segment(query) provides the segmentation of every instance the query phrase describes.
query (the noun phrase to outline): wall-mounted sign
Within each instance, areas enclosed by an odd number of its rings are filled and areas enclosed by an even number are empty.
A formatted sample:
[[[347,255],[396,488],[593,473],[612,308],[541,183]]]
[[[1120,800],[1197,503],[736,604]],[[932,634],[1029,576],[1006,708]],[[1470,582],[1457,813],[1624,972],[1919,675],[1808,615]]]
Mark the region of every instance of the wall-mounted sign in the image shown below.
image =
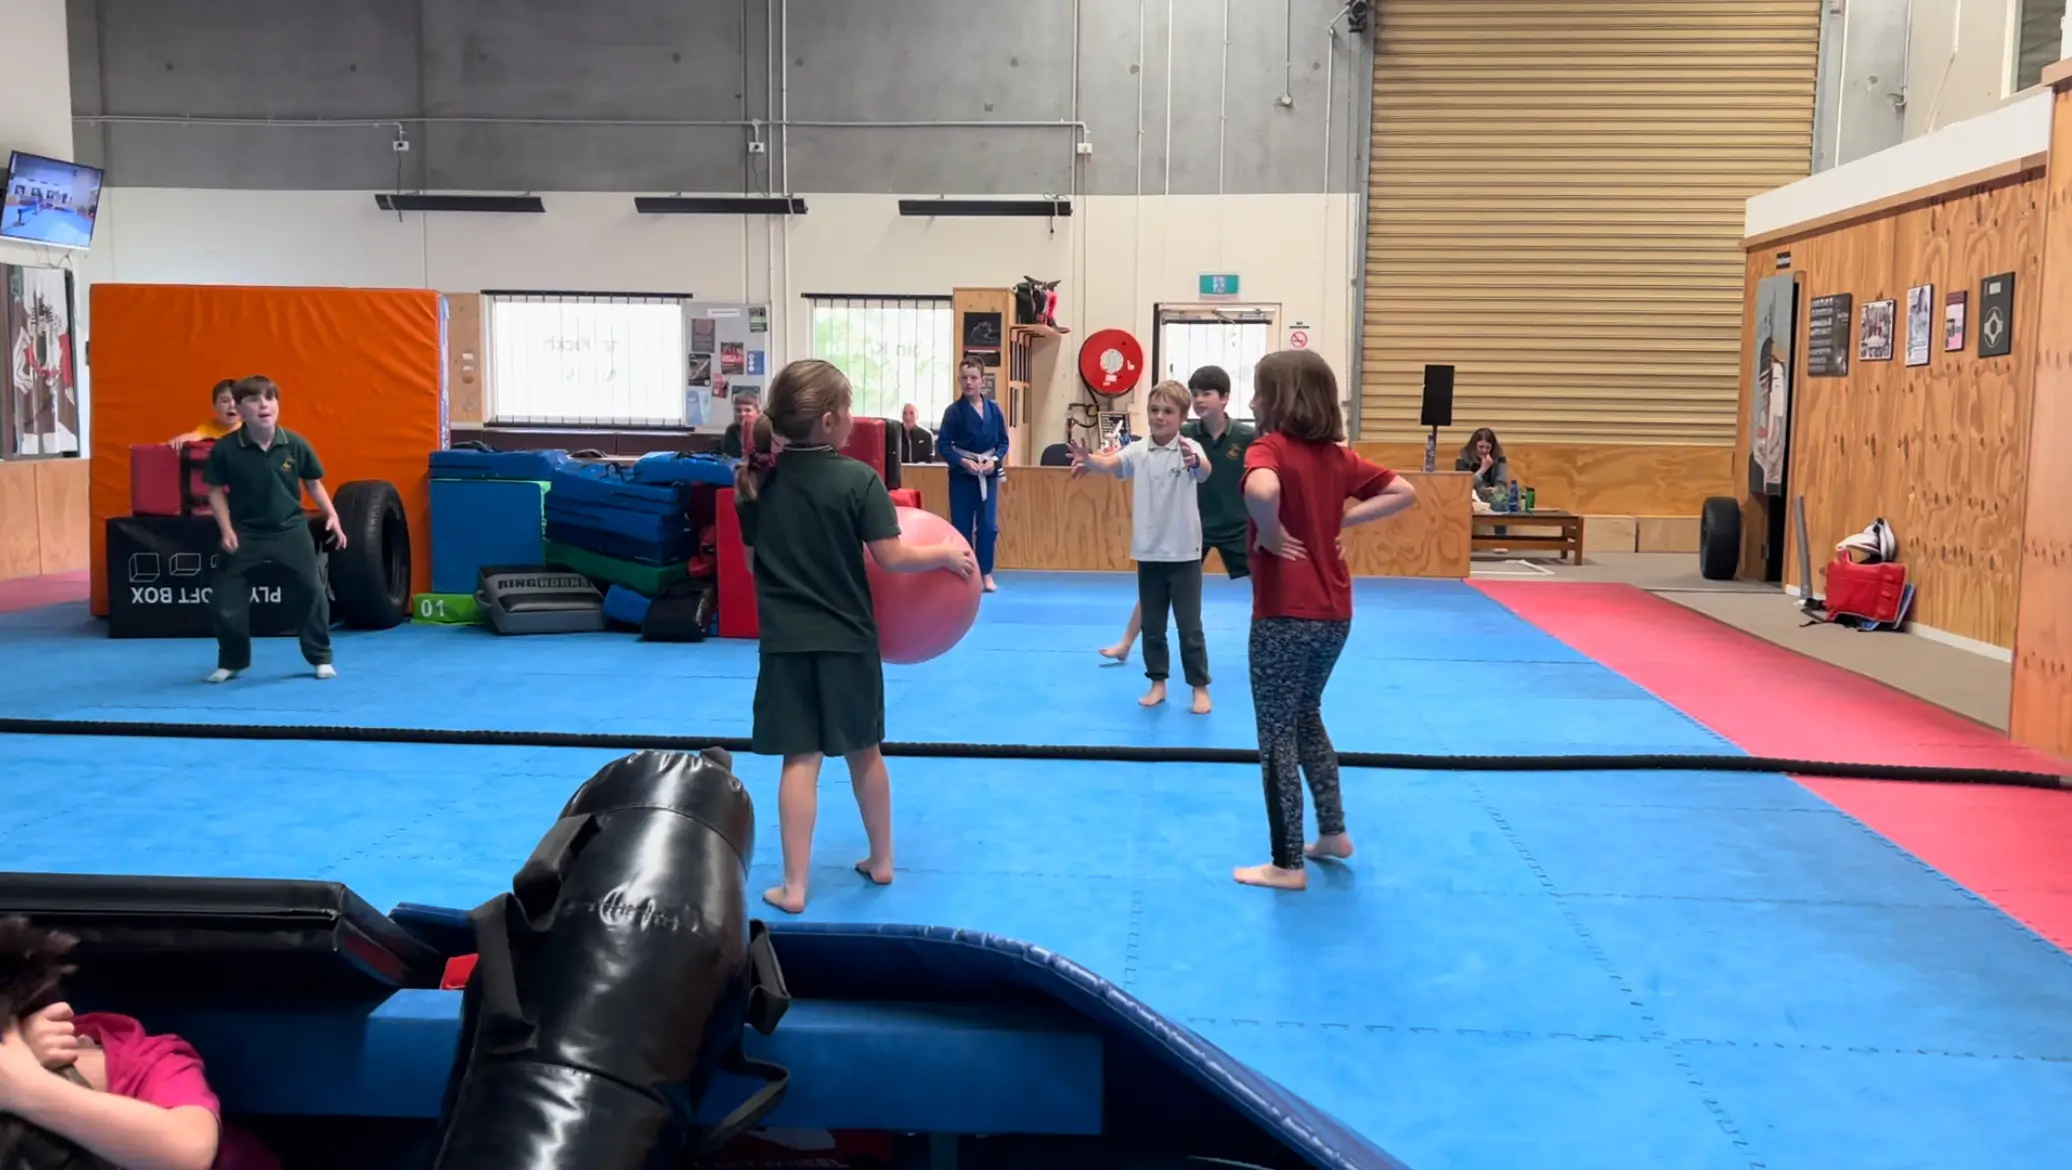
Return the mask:
[[[1792,253],[1788,251],[1782,251],[1775,254],[1775,267],[1779,270],[1785,270],[1790,268],[1792,263]]]
[[[1945,312],[1944,345],[1945,352],[1959,352],[1967,347],[1967,322],[1968,290],[1954,290],[1947,293]]]
[[[1906,365],[1911,367],[1928,365],[1931,357],[1934,322],[1935,289],[1932,285],[1910,287],[1908,296],[1907,329],[1905,347]]]
[[[1853,294],[1832,294],[1811,299],[1808,324],[1806,373],[1808,377],[1846,377],[1849,370],[1853,308]]]
[[[1978,319],[1979,357],[2007,356],[2012,351],[2015,274],[2010,272],[1986,278],[1981,283],[1980,311]]]
[[[1290,327],[1288,338],[1289,348],[1302,349],[1308,348],[1311,343],[1311,336],[1309,328],[1306,324],[1298,322]]]
[[[1201,273],[1198,279],[1198,295],[1203,298],[1236,298],[1240,292],[1240,275],[1233,273]]]
[[[1860,356],[1863,361],[1889,361],[1893,358],[1896,304],[1893,299],[1870,302],[1863,307]]]

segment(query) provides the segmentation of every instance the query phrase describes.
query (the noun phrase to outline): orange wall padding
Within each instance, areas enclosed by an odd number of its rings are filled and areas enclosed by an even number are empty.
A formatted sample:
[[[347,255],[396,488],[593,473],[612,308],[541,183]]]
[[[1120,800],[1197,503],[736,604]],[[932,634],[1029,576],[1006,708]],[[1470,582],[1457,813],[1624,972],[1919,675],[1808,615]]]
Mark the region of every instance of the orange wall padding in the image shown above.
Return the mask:
[[[353,480],[386,480],[397,486],[412,529],[413,589],[426,592],[430,582],[429,455],[444,445],[444,364],[440,295],[434,291],[100,283],[91,290],[91,536],[93,613],[106,615],[106,520],[130,513],[129,450],[133,444],[166,441],[206,419],[211,389],[222,378],[264,374],[282,386],[281,425],[308,438],[322,460],[330,492]]]

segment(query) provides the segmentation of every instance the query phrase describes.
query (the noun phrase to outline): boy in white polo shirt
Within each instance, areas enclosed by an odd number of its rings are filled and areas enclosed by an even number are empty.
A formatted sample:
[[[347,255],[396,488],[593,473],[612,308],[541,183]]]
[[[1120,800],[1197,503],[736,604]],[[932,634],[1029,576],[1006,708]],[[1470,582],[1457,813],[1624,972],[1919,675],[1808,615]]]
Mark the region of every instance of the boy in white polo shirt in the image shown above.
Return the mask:
[[[1111,454],[1092,454],[1080,443],[1071,448],[1075,474],[1093,471],[1132,481],[1133,532],[1132,556],[1138,563],[1144,661],[1151,688],[1139,702],[1148,708],[1165,702],[1171,665],[1165,630],[1169,611],[1178,624],[1183,676],[1193,691],[1192,712],[1205,715],[1211,710],[1209,670],[1201,616],[1203,537],[1196,485],[1209,478],[1210,468],[1201,445],[1179,434],[1192,402],[1187,388],[1175,380],[1153,386],[1146,404],[1150,435]]]

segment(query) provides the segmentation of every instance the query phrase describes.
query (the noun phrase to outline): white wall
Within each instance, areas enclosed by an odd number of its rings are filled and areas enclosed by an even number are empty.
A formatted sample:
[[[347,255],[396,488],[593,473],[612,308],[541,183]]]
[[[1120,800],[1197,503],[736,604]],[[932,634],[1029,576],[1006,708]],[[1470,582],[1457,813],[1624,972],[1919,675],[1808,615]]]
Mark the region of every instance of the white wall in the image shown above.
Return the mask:
[[[457,293],[491,288],[569,291],[683,292],[708,301],[770,301],[774,331],[786,345],[773,362],[810,352],[810,321],[803,293],[945,294],[957,286],[1009,286],[1025,276],[1061,278],[1062,318],[1070,328],[1032,445],[1062,441],[1066,403],[1083,399],[1074,371],[1079,342],[1096,328],[1128,328],[1149,351],[1154,302],[1193,302],[1201,272],[1237,272],[1247,304],[1278,305],[1282,324],[1305,323],[1316,347],[1345,379],[1349,358],[1354,203],[1346,195],[1080,197],[1072,217],[1057,219],[909,219],[898,216],[895,196],[807,195],[808,215],[774,223],[763,218],[637,215],[630,194],[543,193],[546,215],[403,214],[381,212],[370,193],[123,188],[105,193],[94,247],[79,268],[82,287],[93,281],[414,287]]]
[[[1997,109],[2011,94],[2014,35],[2020,7],[2020,0],[1911,0],[1913,9],[1905,117],[1905,135],[1910,140]]]
[[[5,50],[0,59],[0,169],[5,167],[6,153],[17,150],[69,161],[74,150],[65,0],[0,0],[0,44]],[[0,263],[42,266],[60,266],[68,255],[67,251],[0,241]]]
[[[1767,234],[1944,181],[2049,151],[2053,95],[2044,90],[2030,93],[1973,118],[1751,198],[1746,204],[1745,235]]]

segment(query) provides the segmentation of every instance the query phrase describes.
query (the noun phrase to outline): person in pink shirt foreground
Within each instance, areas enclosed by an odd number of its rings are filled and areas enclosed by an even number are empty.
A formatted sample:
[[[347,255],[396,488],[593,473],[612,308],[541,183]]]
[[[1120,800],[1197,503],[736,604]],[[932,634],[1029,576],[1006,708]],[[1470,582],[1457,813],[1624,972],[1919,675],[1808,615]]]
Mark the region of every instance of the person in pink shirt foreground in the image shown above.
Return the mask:
[[[202,1060],[191,1046],[176,1036],[150,1035],[136,1019],[108,1012],[77,1015],[60,999],[62,979],[74,969],[62,960],[77,942],[69,936],[37,929],[23,918],[0,918],[0,1110],[128,1170],[279,1170],[279,1161],[257,1138],[222,1123],[220,1102],[208,1084]]]

